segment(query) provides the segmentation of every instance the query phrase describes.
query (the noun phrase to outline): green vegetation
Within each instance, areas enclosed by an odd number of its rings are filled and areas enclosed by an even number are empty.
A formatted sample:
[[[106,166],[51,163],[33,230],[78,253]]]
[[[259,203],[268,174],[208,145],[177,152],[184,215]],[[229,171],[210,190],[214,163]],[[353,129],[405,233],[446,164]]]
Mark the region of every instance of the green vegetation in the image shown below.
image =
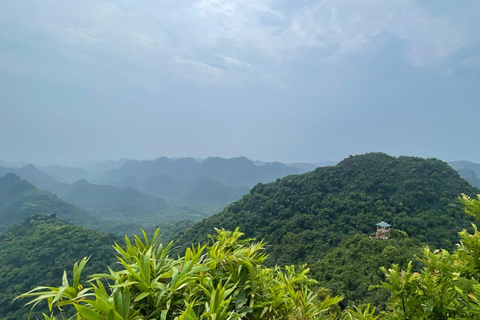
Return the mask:
[[[402,271],[397,264],[388,269],[383,267],[386,277],[386,281],[375,287],[387,290],[392,294],[387,304],[389,312],[385,315],[385,319],[433,319],[437,320],[458,319],[480,319],[480,233],[474,224],[474,232],[470,233],[465,230],[460,233],[460,243],[455,251],[451,253],[446,250],[432,250],[426,247],[420,260],[424,268],[419,272],[414,272],[411,262],[406,269]],[[465,211],[478,219],[480,218],[480,194],[477,200],[464,195],[460,201],[467,207]]]
[[[92,214],[71,204],[65,202],[49,192],[39,190],[29,182],[21,179],[13,173],[9,173],[0,178],[0,232],[4,231],[10,226],[16,223],[20,223],[26,218],[36,214],[53,214],[62,219],[85,226],[94,227],[103,224],[99,224],[100,219]]]
[[[87,283],[81,281],[80,275],[87,262],[87,258],[74,265],[73,278],[70,283],[65,275],[61,287],[38,287],[20,297],[34,299],[29,302],[33,304],[47,300],[53,312],[47,319],[59,319],[62,315],[61,307],[74,306],[79,319],[99,320],[114,319],[173,319],[186,320],[203,319],[208,320],[245,319],[314,319],[325,318],[335,313],[336,309],[331,307],[340,301],[341,297],[320,296],[314,289],[315,281],[307,277],[308,270],[298,270],[292,266],[284,268],[266,268],[262,264],[266,256],[263,250],[263,243],[255,243],[250,240],[239,240],[243,234],[237,230],[233,232],[219,230],[217,235],[212,237],[212,244],[188,248],[182,258],[173,259],[168,256],[172,243],[166,246],[161,245],[158,230],[151,240],[144,234],[144,240],[136,236],[133,243],[126,237],[126,248],[114,245],[122,268],[119,272],[110,269],[108,273],[92,275]]]
[[[127,239],[126,248],[115,246],[120,262],[114,270],[107,269],[105,264],[87,273],[109,272],[78,280],[75,276],[72,283],[50,282],[59,287],[42,287],[23,296],[43,300],[53,297],[49,302],[54,311],[48,317],[62,317],[56,307],[71,306],[64,309],[66,318],[76,313],[87,319],[210,319],[235,318],[258,319],[262,318],[325,319],[480,319],[480,234],[471,222],[480,218],[480,201],[468,196],[480,193],[445,163],[437,160],[406,157],[395,158],[382,154],[367,154],[346,159],[334,167],[322,168],[300,176],[289,176],[267,185],[259,184],[249,194],[226,208],[223,212],[192,227],[190,221],[162,222],[170,228],[164,238],[149,228],[152,239],[135,237],[134,244]],[[389,240],[376,240],[369,237],[375,229],[375,223],[385,220],[394,226]],[[177,258],[168,257],[173,244],[164,246],[160,243],[172,238],[186,250]],[[216,227],[237,231],[220,231],[213,237],[210,245],[192,247],[191,243],[205,243],[207,235]],[[267,240],[268,245],[252,242],[251,237]],[[311,268],[313,280],[306,276],[305,263]],[[8,285],[15,289],[22,279],[14,279]],[[246,233],[247,239],[241,239],[237,226]],[[6,278],[14,274],[9,266],[5,270]],[[82,260],[75,268],[82,269],[87,260]],[[40,239],[37,250],[46,250]],[[15,309],[9,309],[11,319],[15,318]],[[461,229],[461,244],[455,247]],[[457,196],[466,192],[459,204]],[[277,265],[296,265],[282,268]],[[60,270],[55,273],[60,281]]]
[[[359,234],[347,239],[321,259],[310,266],[314,273],[313,277],[335,294],[346,296],[341,306],[363,303],[370,303],[380,309],[384,309],[389,295],[385,290],[369,290],[370,285],[379,283],[384,279],[384,275],[380,268],[394,264],[406,268],[409,261],[422,252],[420,244],[407,236],[403,231],[393,230],[390,240],[373,240],[363,234]],[[414,270],[419,270],[421,266],[417,259],[413,264]]]
[[[480,319],[480,233],[475,225],[473,234],[465,230],[460,233],[461,241],[456,250],[450,253],[446,250],[432,250],[426,247],[419,259],[422,266],[419,272],[415,272],[411,261],[403,271],[396,263],[390,269],[382,268],[386,278],[381,284],[371,286],[370,290],[385,290],[389,295],[386,310],[380,312],[369,304],[340,311],[336,306],[343,298],[329,296],[323,288],[315,287],[316,282],[306,276],[308,270],[298,270],[292,266],[282,269],[278,267],[268,268],[261,264],[267,257],[263,250],[264,244],[240,239],[243,234],[236,230],[232,232],[220,230],[209,245],[188,248],[182,258],[173,259],[168,256],[172,243],[166,246],[161,245],[158,230],[150,241],[144,232],[144,240],[136,236],[133,243],[126,237],[126,248],[114,245],[122,269],[117,271],[109,269],[108,273],[91,275],[87,283],[81,281],[81,273],[87,262],[86,258],[74,265],[72,283],[65,272],[61,287],[38,287],[20,296],[31,299],[29,305],[47,301],[51,311],[44,319],[60,319],[65,306],[73,306],[78,319],[100,320],[115,319],[121,320],[160,319],[194,320],[255,319],[394,320],[418,319],[423,320]],[[480,194],[476,200],[464,195],[461,199],[467,213],[478,219],[480,215]],[[395,252],[388,246],[381,251],[385,251],[384,260],[395,260]],[[369,240],[374,244],[380,241]],[[402,241],[409,240],[404,236]]]
[[[386,247],[391,246],[389,250],[402,252],[392,261],[403,266],[413,257],[416,249],[406,250],[409,245],[425,243],[435,248],[453,249],[458,238],[458,232],[469,227],[474,219],[464,214],[456,198],[462,193],[473,195],[480,191],[460,178],[457,172],[444,162],[434,159],[425,159],[410,157],[392,157],[378,152],[347,158],[335,166],[320,168],[306,174],[289,176],[269,184],[257,184],[248,195],[226,207],[224,211],[197,224],[177,239],[185,247],[192,243],[202,243],[215,227],[232,230],[238,227],[249,237],[264,239],[270,245],[266,248],[269,253],[268,265],[302,264],[307,263],[316,277],[333,290],[346,296],[345,303],[365,301],[379,302],[380,297],[365,293],[368,286],[382,277],[377,268],[385,263],[381,253]],[[404,231],[411,239],[396,238],[376,244],[369,242],[367,235],[375,231],[375,224],[383,220],[393,225],[393,229]],[[350,268],[341,264],[353,262],[354,258],[366,263],[371,269],[360,267],[360,261]],[[348,245],[360,250],[357,256],[348,258]],[[357,271],[354,266],[367,273],[355,279],[350,273]],[[324,268],[323,259],[333,265]],[[361,242],[362,236],[353,237],[361,233],[365,239]],[[346,278],[337,275],[342,273]]]
[[[204,242],[207,234],[216,227],[232,230],[238,226],[247,236],[266,240],[269,244],[270,262],[275,264],[315,262],[346,239],[358,233],[369,234],[374,232],[376,223],[383,220],[388,222],[396,229],[402,230],[415,240],[437,247],[452,249],[457,238],[457,233],[470,225],[473,220],[465,216],[457,201],[458,195],[462,193],[473,195],[480,191],[471,186],[443,161],[410,157],[393,157],[383,154],[373,153],[347,158],[335,166],[320,168],[306,174],[289,176],[269,184],[259,184],[253,188],[249,194],[225,208],[223,212],[206,219],[189,230],[179,241],[187,245],[192,242]]]
[[[26,220],[22,224],[12,227],[0,236],[0,318],[4,320],[10,320],[27,319],[30,309],[23,307],[24,303],[19,301],[12,302],[15,297],[39,284],[60,285],[63,271],[81,257],[90,257],[89,263],[84,272],[93,273],[105,270],[107,265],[113,262],[113,251],[111,245],[116,238],[81,227],[73,226],[50,215],[37,215]],[[45,305],[37,311],[48,311]],[[42,315],[37,312],[35,315]]]

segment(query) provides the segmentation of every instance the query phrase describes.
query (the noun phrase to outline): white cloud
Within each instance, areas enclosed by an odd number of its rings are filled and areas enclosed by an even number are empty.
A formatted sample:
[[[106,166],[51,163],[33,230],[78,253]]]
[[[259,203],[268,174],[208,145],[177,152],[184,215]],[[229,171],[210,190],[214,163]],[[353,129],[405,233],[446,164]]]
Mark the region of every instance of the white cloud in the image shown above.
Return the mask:
[[[307,7],[292,17],[290,25],[282,35],[285,44],[282,49],[287,50],[293,47],[322,47],[334,46],[338,48],[333,54],[351,53],[370,47],[375,37],[381,34],[390,34],[405,41],[409,47],[406,57],[415,65],[427,64],[436,60],[444,58],[456,52],[467,43],[466,34],[451,21],[447,19],[435,17],[413,0],[369,0],[361,1],[351,0],[339,2],[334,0],[325,0],[313,7]]]
[[[68,28],[64,30],[67,35],[67,36],[65,40],[67,43],[73,44],[77,44],[76,45],[84,43],[85,44],[92,44],[101,41],[101,40],[96,33],[90,30],[87,30],[83,28]]]
[[[224,61],[228,64],[237,66],[250,67],[251,65],[238,59],[231,57],[224,57]]]
[[[194,69],[207,74],[217,76],[223,74],[223,70],[219,68],[209,65],[209,64],[196,61],[182,58],[180,57],[176,57],[175,61],[181,64],[187,65],[193,67]]]
[[[219,75],[225,73],[241,72],[240,68],[222,69],[216,66],[226,65],[247,67],[259,61],[274,68],[281,67],[285,59],[295,59],[304,48],[318,48],[319,61],[338,61],[338,57],[375,47],[375,37],[381,34],[389,34],[403,40],[409,48],[405,57],[415,65],[424,65],[449,57],[468,43],[467,34],[450,19],[436,16],[418,4],[418,0],[349,0],[341,1],[333,0],[286,2],[278,2],[271,0],[200,0],[192,2],[187,0],[165,1],[102,1],[84,0],[36,2],[18,0],[0,5],[0,23],[14,17],[25,33],[34,35],[66,51],[70,50],[73,58],[79,57],[79,51],[84,55],[98,56],[102,59],[123,60],[148,68],[168,67],[172,60],[183,65],[189,65],[192,73]]]

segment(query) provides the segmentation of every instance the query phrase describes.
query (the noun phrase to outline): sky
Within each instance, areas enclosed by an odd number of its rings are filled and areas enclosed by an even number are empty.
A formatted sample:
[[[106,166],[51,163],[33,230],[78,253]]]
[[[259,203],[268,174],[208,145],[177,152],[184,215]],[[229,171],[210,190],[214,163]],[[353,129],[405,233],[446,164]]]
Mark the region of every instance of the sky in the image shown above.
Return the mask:
[[[75,161],[127,158],[134,159],[151,159],[163,156],[173,157],[244,156],[253,159],[282,162],[339,160],[350,155],[378,151],[390,154],[440,158],[447,161],[464,159],[480,163],[480,0],[458,0],[294,0],[161,0],[127,0],[105,1],[75,0],[17,0],[0,2],[0,160],[60,163]]]

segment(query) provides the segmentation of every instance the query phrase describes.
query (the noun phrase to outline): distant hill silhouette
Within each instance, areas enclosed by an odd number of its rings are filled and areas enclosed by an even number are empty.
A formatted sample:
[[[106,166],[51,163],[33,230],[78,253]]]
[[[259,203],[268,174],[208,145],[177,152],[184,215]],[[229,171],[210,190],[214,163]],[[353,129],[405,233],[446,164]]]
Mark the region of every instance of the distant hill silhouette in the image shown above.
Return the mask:
[[[160,212],[168,206],[165,201],[154,196],[146,194],[130,187],[125,188],[121,188],[105,185],[94,185],[85,180],[81,180],[71,184],[59,184],[50,190],[64,200],[98,214],[103,218],[108,218],[113,219],[120,218],[140,219],[162,213]]]
[[[109,171],[111,170],[120,168],[128,159],[122,158],[118,160],[92,161],[85,164],[81,166],[88,174],[88,181],[95,183],[99,183],[101,178]]]
[[[325,162],[306,163],[300,162],[292,163],[287,166],[301,168],[305,170],[306,171],[312,171],[317,168],[319,167],[332,166],[337,164],[339,162],[331,161],[323,161]]]
[[[12,167],[0,167],[0,178],[8,173],[13,173],[23,179],[28,181],[33,184],[37,187],[41,189],[47,189],[53,185],[58,184],[58,181],[54,178],[46,173],[40,170],[33,165],[29,164],[20,168]]]
[[[228,203],[238,199],[246,193],[249,192],[247,188],[240,189],[236,189],[229,187],[225,186],[216,180],[207,178],[199,178],[194,184],[193,186],[183,198],[187,203],[197,204],[201,204],[205,202],[214,203]]]
[[[472,185],[478,188],[480,188],[480,164],[475,163],[468,161],[452,161],[454,162],[449,162],[449,165],[453,168],[458,171],[461,177],[467,181]]]
[[[41,167],[40,170],[55,178],[58,181],[62,183],[73,183],[79,180],[88,178],[88,174],[83,168],[69,167],[62,166],[56,165],[51,165],[47,167]]]
[[[250,160],[244,157],[226,159],[215,157],[211,157],[199,162],[192,158],[186,158],[170,159],[163,156],[155,160],[147,160],[141,161],[133,160],[127,161],[118,169],[111,170],[101,179],[102,183],[122,187],[130,186],[150,194],[164,198],[168,200],[190,202],[192,193],[199,195],[194,189],[199,179],[207,179],[214,180],[224,186],[217,188],[219,198],[231,200],[231,194],[236,192],[240,195],[249,188],[260,182],[269,182],[290,174],[305,173],[304,169],[288,166],[278,163],[267,163],[260,165],[256,165]],[[205,201],[209,201],[206,193]]]

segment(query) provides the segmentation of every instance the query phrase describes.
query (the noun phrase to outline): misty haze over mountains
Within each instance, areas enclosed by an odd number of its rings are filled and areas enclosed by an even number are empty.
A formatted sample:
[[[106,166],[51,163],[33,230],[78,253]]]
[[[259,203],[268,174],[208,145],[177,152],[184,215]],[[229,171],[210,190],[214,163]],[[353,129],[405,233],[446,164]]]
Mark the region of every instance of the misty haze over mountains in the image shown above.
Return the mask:
[[[334,161],[311,163],[300,163],[284,164],[277,162],[252,161],[244,157],[225,159],[217,157],[210,157],[205,159],[160,157],[154,160],[131,160],[125,159],[83,163],[81,167],[70,167],[53,164],[38,167],[31,164],[0,162],[0,178],[11,173],[35,187],[77,207],[74,211],[82,210],[100,219],[115,222],[109,231],[115,231],[118,225],[131,224],[133,228],[141,228],[148,224],[155,224],[159,221],[172,222],[183,220],[198,221],[218,212],[231,202],[239,199],[258,183],[267,183],[292,174],[301,174],[322,166],[335,165]],[[466,161],[458,161],[449,163],[466,180],[474,186],[480,187],[480,165]],[[137,225],[132,221],[132,217],[141,222]]]
[[[62,166],[55,164],[36,166],[31,164],[0,162],[0,177],[10,174],[15,174],[15,181],[22,179],[31,186],[30,190],[37,190],[58,198],[77,207],[74,211],[82,210],[100,219],[139,227],[160,222],[185,220],[198,221],[219,211],[231,202],[239,199],[258,183],[267,183],[291,174],[300,174],[314,169],[319,166],[334,164],[334,162],[318,163],[301,163],[287,164],[252,161],[244,157],[227,159],[212,157],[205,159],[160,157],[154,160],[129,160],[125,159],[86,163],[79,167]],[[132,216],[141,222],[138,226],[132,220]],[[116,229],[106,229],[111,232]],[[112,223],[115,228],[119,225]],[[38,206],[34,201],[33,206]]]

